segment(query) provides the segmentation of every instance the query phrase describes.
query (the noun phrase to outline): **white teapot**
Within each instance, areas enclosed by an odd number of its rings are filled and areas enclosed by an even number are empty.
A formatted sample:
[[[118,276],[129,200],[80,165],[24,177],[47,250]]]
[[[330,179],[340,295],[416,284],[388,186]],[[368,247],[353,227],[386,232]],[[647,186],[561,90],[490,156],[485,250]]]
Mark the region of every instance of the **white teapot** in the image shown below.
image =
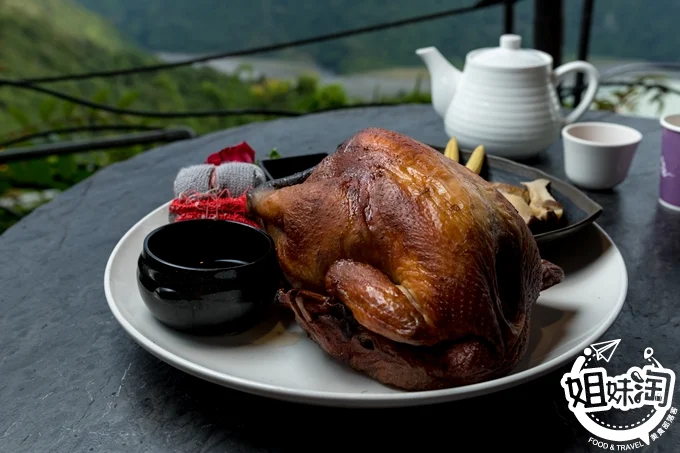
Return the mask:
[[[416,52],[427,66],[431,79],[432,104],[437,113],[443,118],[446,132],[449,137],[455,136],[461,147],[471,149],[483,144],[487,153],[509,158],[526,158],[535,156],[547,148],[560,137],[560,130],[566,125],[576,121],[585,113],[593,101],[599,85],[599,73],[593,65],[583,61],[573,61],[552,69],[553,60],[549,54],[536,50],[520,48],[521,36],[507,34],[500,37],[500,47],[474,50],[467,54],[463,73],[451,65],[435,47],[420,48]],[[566,117],[562,116],[556,90],[557,81],[566,74],[575,71],[582,71],[586,74],[587,88],[579,105]]]

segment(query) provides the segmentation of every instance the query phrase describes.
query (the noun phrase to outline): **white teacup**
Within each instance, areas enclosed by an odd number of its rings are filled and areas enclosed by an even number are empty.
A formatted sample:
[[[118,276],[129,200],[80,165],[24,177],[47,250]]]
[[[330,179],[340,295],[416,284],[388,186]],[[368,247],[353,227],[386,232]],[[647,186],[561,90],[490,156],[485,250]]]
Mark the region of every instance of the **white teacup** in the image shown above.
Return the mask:
[[[566,175],[574,184],[585,189],[596,190],[611,189],[624,181],[628,174],[635,153],[643,135],[634,128],[612,123],[600,122],[584,122],[569,125],[563,128],[562,133],[564,152],[564,162]]]

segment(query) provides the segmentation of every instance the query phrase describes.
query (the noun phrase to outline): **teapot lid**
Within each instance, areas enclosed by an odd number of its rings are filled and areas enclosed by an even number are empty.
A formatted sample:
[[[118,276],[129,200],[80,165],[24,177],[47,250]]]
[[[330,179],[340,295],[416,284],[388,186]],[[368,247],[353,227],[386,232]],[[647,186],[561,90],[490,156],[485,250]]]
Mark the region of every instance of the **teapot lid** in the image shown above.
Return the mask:
[[[551,60],[547,54],[533,49],[521,49],[521,36],[512,34],[505,34],[500,37],[500,47],[480,49],[471,52],[468,56],[468,60],[476,64],[489,67],[510,68],[522,68],[539,67],[548,64]]]

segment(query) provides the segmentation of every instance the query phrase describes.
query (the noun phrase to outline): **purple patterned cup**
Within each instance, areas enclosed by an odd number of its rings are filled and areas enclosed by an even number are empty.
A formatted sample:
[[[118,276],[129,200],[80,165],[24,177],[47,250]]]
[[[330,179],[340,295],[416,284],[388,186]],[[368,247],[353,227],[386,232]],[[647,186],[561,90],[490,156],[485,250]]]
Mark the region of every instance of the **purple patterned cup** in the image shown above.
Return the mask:
[[[662,134],[662,149],[660,163],[661,178],[660,179],[660,190],[659,201],[661,205],[672,210],[680,211],[680,114],[676,114],[663,117],[660,121],[663,129]]]

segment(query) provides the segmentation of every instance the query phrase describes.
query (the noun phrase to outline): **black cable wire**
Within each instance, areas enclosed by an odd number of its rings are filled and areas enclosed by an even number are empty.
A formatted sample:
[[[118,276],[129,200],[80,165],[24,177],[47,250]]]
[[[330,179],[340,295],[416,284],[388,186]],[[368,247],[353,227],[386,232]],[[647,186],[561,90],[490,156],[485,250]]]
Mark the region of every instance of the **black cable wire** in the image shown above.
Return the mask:
[[[195,136],[194,131],[188,128],[177,127],[116,136],[93,139],[39,145],[32,147],[23,147],[3,150],[0,154],[0,164],[52,156],[81,153],[107,149],[120,148],[137,145],[152,144],[160,142],[168,142],[191,139]]]
[[[294,117],[312,113],[316,113],[353,108],[368,107],[378,107],[396,105],[392,102],[384,103],[373,103],[351,104],[327,109],[323,109],[311,112],[299,112],[284,110],[246,109],[236,109],[201,111],[189,112],[165,112],[143,111],[124,109],[96,103],[61,92],[22,81],[18,81],[7,79],[0,79],[0,85],[6,85],[39,92],[45,94],[64,100],[91,108],[121,115],[155,118],[186,118],[219,117],[246,115],[264,115]]]
[[[188,112],[164,112],[142,111],[123,109],[102,104],[95,103],[69,94],[32,84],[27,82],[8,79],[0,79],[0,85],[6,85],[38,92],[94,109],[122,115],[156,118],[175,118],[198,117],[207,117],[241,115],[263,115],[286,116],[297,116],[302,113],[283,110],[241,109]]]
[[[116,114],[152,118],[187,118],[220,117],[244,115],[264,115],[294,117],[308,114],[356,108],[394,106],[395,102],[375,103],[363,103],[346,105],[309,112],[299,112],[284,110],[244,109],[236,109],[184,112],[159,112],[124,109],[96,103],[61,92],[24,82],[5,79],[0,79],[0,85],[4,84],[35,91],[52,96],[94,109],[105,111]],[[679,95],[680,92],[661,85],[630,82],[602,82],[601,86],[642,86],[648,88],[656,88]],[[574,87],[562,89],[572,91]]]
[[[233,52],[225,52],[178,62],[118,70],[93,72],[55,77],[48,77],[18,80],[0,79],[0,85],[6,85],[35,91],[94,109],[122,115],[161,118],[216,117],[242,115],[298,116],[306,114],[353,108],[385,106],[394,105],[394,103],[369,103],[348,105],[327,109],[322,109],[315,112],[297,112],[281,110],[239,109],[186,112],[158,112],[124,109],[96,103],[61,92],[34,85],[34,83],[45,83],[72,80],[79,80],[100,77],[108,77],[155,71],[189,65],[221,58],[278,50],[291,47],[320,42],[420,22],[473,11],[506,2],[506,0],[480,0],[472,6],[457,8],[427,15],[414,17],[381,24],[283,43]],[[69,128],[58,130],[44,131],[24,136],[2,143],[0,148],[25,141],[58,133],[104,130],[122,130],[125,126],[92,126],[84,128]],[[130,129],[147,130],[156,129],[131,125]]]
[[[167,63],[115,70],[103,71],[97,71],[85,73],[57,76],[23,79],[24,82],[33,83],[47,83],[119,76],[170,69],[229,57],[241,56],[280,50],[287,48],[323,42],[356,35],[422,22],[470,12],[505,3],[507,0],[481,0],[470,6],[455,8],[426,15],[407,18],[390,22],[353,29],[275,44],[229,52],[222,52],[171,63]]]
[[[161,126],[128,125],[124,124],[122,125],[94,125],[52,129],[40,131],[34,133],[23,135],[13,139],[0,143],[0,149],[5,148],[9,146],[28,141],[49,136],[55,134],[61,134],[87,132],[114,131],[128,131],[141,130],[148,131],[165,129]]]

